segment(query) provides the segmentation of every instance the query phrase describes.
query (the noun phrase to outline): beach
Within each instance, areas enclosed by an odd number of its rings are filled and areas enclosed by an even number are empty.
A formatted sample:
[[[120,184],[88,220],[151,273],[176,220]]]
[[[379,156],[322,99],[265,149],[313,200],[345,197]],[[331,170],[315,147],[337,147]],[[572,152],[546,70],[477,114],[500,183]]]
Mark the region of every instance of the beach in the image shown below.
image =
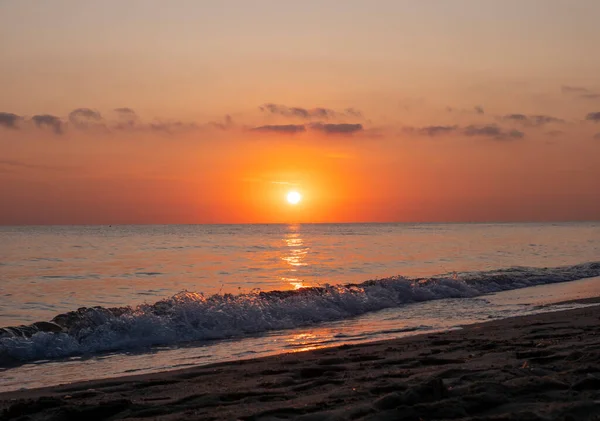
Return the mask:
[[[480,420],[489,419],[566,420],[597,419],[600,415],[600,307],[596,305],[573,310],[552,312],[481,323],[446,332],[424,334],[400,339],[285,354],[253,360],[243,360],[162,373],[91,381],[23,391],[8,392],[0,395],[1,420],[68,420],[135,419],[177,420],[181,419],[210,420],[279,420],[290,419],[313,420],[379,420],[396,419],[417,420],[450,419]]]
[[[446,420],[600,420],[600,55],[592,54],[600,37],[600,0],[320,1],[229,0],[225,1],[0,1],[0,421],[231,420],[237,421]]]

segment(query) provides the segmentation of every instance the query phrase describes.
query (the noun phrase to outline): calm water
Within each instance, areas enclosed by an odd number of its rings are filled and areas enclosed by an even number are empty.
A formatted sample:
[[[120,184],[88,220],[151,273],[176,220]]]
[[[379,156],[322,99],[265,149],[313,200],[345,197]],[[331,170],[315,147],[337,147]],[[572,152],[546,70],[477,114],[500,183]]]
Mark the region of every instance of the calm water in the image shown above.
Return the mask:
[[[46,385],[101,376],[154,371],[188,365],[308,349],[328,345],[394,337],[452,327],[483,320],[556,309],[536,306],[568,299],[600,295],[600,278],[584,279],[600,275],[600,223],[567,223],[563,224],[413,224],[124,226],[0,227],[0,327],[50,320],[55,316],[82,307],[100,306],[99,310],[80,314],[76,325],[67,334],[39,333],[27,338],[0,335],[0,365],[7,367],[0,379],[0,390]],[[379,282],[346,288],[338,285],[384,278]],[[130,306],[125,313],[112,314],[105,308]],[[284,296],[268,292],[275,290],[297,291]],[[424,278],[416,281],[398,276]]]
[[[239,293],[258,288],[263,291],[363,281],[397,275],[412,276],[431,276],[444,273],[487,270],[519,266],[560,266],[600,260],[600,223],[579,223],[575,224],[476,224],[416,225],[394,224],[293,225],[119,226],[0,227],[0,327],[49,319],[57,314],[84,306],[121,306],[152,302],[185,290],[210,294],[220,292]]]

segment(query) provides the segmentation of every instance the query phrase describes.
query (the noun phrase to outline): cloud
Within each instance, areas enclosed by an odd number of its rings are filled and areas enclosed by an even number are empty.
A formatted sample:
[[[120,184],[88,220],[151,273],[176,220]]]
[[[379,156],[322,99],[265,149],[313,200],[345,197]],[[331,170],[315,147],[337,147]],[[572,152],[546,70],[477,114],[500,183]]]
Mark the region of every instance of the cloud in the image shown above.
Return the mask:
[[[158,121],[153,123],[148,124],[147,128],[151,131],[156,132],[171,134],[175,132],[179,132],[193,130],[197,129],[198,125],[194,123],[187,123],[179,121],[165,122]]]
[[[81,130],[84,130],[93,128],[104,127],[102,115],[98,111],[87,108],[79,108],[72,111],[71,112],[68,117],[70,123],[75,127]]]
[[[136,113],[133,109],[126,107],[121,107],[119,108],[115,108],[114,111],[119,114],[124,115],[137,115]]]
[[[233,118],[229,115],[225,115],[224,120],[224,122],[214,122],[208,123],[211,125],[221,130],[227,130],[233,128],[234,126]]]
[[[449,113],[473,114],[483,115],[485,112],[484,108],[481,106],[475,106],[471,108],[466,109],[464,108],[456,108],[448,106],[447,105],[446,110]]]
[[[346,115],[358,118],[363,118],[363,114],[360,111],[353,108],[348,108],[344,111]]]
[[[108,123],[108,128],[116,130],[131,131],[148,131],[163,134],[171,134],[191,131],[199,129],[199,125],[193,122],[175,121],[165,121],[158,119],[149,123],[142,122],[135,110],[127,107],[112,109],[117,115],[117,121],[112,121]]]
[[[0,160],[0,165],[8,166],[13,167],[29,167],[29,165],[19,161],[13,160]]]
[[[317,130],[329,134],[350,134],[358,132],[363,130],[362,124],[349,124],[345,123],[339,124],[332,124],[314,123],[310,125],[311,129]]]
[[[299,107],[290,107],[283,105],[271,103],[266,103],[258,108],[263,112],[279,115],[287,117],[293,117],[305,119],[310,119],[314,118],[325,119],[347,116],[362,118],[363,116],[361,112],[353,108],[348,108],[341,112],[326,108],[318,107],[310,109]]]
[[[461,133],[466,136],[473,137],[487,137],[496,140],[503,140],[523,138],[526,135],[522,132],[517,130],[506,130],[494,124],[488,125],[470,125],[462,128],[456,125],[436,125],[420,127],[408,127],[404,129],[405,132],[410,133],[415,133],[422,136],[434,137],[446,135],[450,135],[456,133]]]
[[[252,128],[251,131],[263,132],[284,133],[291,134],[298,133],[306,131],[305,125],[286,124],[288,125],[266,125]]]
[[[322,132],[328,134],[352,134],[363,130],[362,124],[334,124],[314,123],[309,125],[310,129]],[[251,131],[265,132],[284,133],[292,134],[306,131],[306,126],[304,125],[286,124],[288,125],[266,125],[252,128]]]
[[[76,167],[57,166],[34,164],[29,164],[21,161],[13,160],[0,160],[0,166],[4,166],[16,168],[37,169],[57,171],[63,171],[78,168]]]
[[[120,130],[130,130],[134,128],[137,124],[139,122],[139,118],[137,114],[133,109],[126,107],[119,108],[115,108],[113,111],[117,114],[117,122],[113,124],[113,129]]]
[[[517,130],[509,130],[507,131],[496,125],[485,125],[481,126],[475,125],[471,125],[464,128],[463,133],[464,135],[472,137],[486,137],[491,138],[495,140],[506,140],[523,138],[526,135],[522,132]]]
[[[596,122],[600,122],[600,112],[592,112],[588,114],[587,115],[585,119],[585,120],[590,121]]]
[[[544,133],[548,136],[554,137],[558,137],[563,135],[566,134],[562,131],[558,130],[554,130]]]
[[[561,88],[562,93],[567,94],[584,94],[592,92],[588,89],[584,87],[567,86],[563,85]]]
[[[562,86],[562,90],[563,94],[574,94],[579,98],[589,100],[593,100],[600,99],[600,94],[589,89],[584,87]]]
[[[534,116],[530,116],[530,120],[533,120],[533,124],[536,126],[540,126],[541,125],[554,123],[559,124],[565,123],[565,120],[558,118],[550,116],[544,115],[532,115]]]
[[[511,114],[503,117],[503,119],[508,120],[518,121],[522,122],[526,122],[528,119],[529,118],[525,115],[521,114]]]
[[[21,117],[15,114],[11,113],[4,112],[0,112],[0,126],[2,126],[9,129],[18,129],[18,123],[21,119]]]
[[[59,135],[63,133],[63,123],[59,117],[52,115],[46,114],[41,115],[34,115],[31,119],[38,128],[48,127],[52,129],[55,133]]]
[[[554,123],[559,124],[565,123],[566,122],[562,119],[546,115],[535,115],[513,114],[509,114],[502,117],[503,120],[517,122],[527,126],[539,127],[546,124],[550,124]]]
[[[408,127],[403,130],[406,132],[411,133],[415,133],[419,135],[425,136],[434,137],[442,135],[451,134],[457,131],[459,127],[455,125],[451,126],[431,125],[432,126],[416,127]]]

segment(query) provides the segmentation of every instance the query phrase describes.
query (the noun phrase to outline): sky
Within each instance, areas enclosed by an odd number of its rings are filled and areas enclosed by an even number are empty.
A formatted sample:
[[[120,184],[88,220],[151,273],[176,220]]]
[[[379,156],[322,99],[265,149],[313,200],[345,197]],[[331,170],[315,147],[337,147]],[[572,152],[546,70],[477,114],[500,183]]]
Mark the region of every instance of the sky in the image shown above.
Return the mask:
[[[596,0],[305,0],[301,2],[261,0],[178,0],[78,1],[0,0],[0,224],[263,223],[310,222],[425,222],[568,221],[600,219],[600,56],[598,50],[600,3]],[[295,206],[285,201],[288,191],[299,191],[303,200]]]

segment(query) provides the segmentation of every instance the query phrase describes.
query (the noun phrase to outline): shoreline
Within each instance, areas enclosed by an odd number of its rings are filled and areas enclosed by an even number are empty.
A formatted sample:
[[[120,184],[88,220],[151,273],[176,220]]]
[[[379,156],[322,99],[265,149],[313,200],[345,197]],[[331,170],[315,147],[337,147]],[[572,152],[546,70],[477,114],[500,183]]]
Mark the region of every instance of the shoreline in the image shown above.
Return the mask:
[[[600,305],[570,310],[556,311],[479,323],[440,333],[425,333],[404,338],[336,347],[200,366],[165,372],[95,380],[22,391],[0,393],[0,420],[22,419],[82,419],[93,413],[103,413],[108,419],[181,419],[187,417],[198,419],[243,419],[248,420],[305,418],[310,419],[434,419],[498,417],[538,419],[582,419],[600,412]]]

